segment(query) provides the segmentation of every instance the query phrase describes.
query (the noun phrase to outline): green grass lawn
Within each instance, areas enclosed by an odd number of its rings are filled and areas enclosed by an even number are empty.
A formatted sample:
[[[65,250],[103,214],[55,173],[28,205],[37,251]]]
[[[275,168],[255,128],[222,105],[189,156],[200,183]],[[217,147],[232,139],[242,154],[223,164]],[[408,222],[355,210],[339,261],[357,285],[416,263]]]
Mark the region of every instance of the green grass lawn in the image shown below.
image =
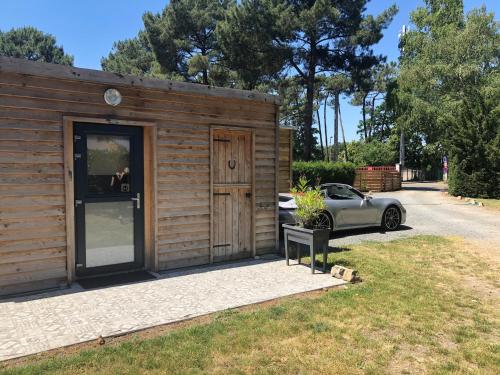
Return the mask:
[[[64,356],[57,356],[42,360],[30,359],[18,367],[4,369],[6,374],[334,374],[414,374],[418,373],[451,374],[500,374],[500,345],[499,266],[493,259],[482,257],[461,240],[426,236],[384,243],[367,243],[329,254],[329,263],[358,268],[363,282],[309,297],[283,299],[280,303],[240,311],[233,310],[215,314],[207,323],[190,325],[149,339],[136,338]]]

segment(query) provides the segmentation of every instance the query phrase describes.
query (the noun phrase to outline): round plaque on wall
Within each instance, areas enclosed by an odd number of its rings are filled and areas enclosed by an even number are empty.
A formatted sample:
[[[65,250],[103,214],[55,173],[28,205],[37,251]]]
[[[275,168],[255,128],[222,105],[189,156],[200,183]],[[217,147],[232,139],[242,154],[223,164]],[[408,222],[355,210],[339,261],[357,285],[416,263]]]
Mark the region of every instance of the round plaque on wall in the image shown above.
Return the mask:
[[[104,99],[107,104],[112,106],[116,106],[120,104],[122,100],[122,97],[120,93],[117,89],[111,88],[105,91],[104,95]]]

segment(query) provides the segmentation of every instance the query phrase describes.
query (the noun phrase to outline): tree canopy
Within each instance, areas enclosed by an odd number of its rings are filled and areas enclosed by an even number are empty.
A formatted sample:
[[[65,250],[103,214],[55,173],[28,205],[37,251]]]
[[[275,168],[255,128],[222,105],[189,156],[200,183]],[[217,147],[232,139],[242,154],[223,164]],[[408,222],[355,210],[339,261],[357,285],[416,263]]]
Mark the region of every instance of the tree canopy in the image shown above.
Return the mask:
[[[356,166],[383,166],[394,165],[397,160],[397,153],[393,143],[387,142],[382,142],[378,140],[372,140],[371,142],[357,141],[352,141],[347,144],[348,154],[350,157],[349,161],[353,162]]]
[[[227,60],[236,64],[236,69],[242,74],[248,71],[253,78],[252,69],[257,69],[268,72],[269,62],[276,62],[275,68],[281,67],[286,73],[297,77],[305,91],[303,130],[304,139],[302,157],[305,161],[312,158],[313,133],[313,117],[317,75],[344,72],[355,77],[361,72],[380,62],[384,57],[374,55],[370,47],[382,38],[382,31],[390,22],[397,11],[395,6],[390,7],[377,17],[365,14],[367,0],[325,0],[309,1],[287,0],[243,0],[234,15],[222,21],[219,29],[222,47],[227,53]],[[243,59],[242,51],[245,51],[247,59]],[[239,29],[240,25],[244,25],[244,30]]]
[[[493,14],[487,13],[485,8],[475,9],[464,16],[462,1],[440,0],[426,0],[426,6],[419,8],[410,15],[415,28],[405,35],[402,42],[403,50],[400,73],[398,80],[398,124],[405,132],[419,138],[418,142],[424,147],[435,152],[435,157],[449,156],[450,164],[449,186],[451,193],[474,196],[500,196],[500,73],[498,69],[500,55],[498,25]]]
[[[104,71],[110,71],[122,74],[128,74],[132,75],[156,77],[160,78],[165,76],[161,71],[161,66],[157,61],[145,32],[141,31],[136,38],[115,42],[112,50],[107,57],[101,58],[101,66]]]
[[[215,31],[218,22],[222,21],[229,5],[234,3],[234,0],[171,0],[162,12],[158,14],[148,13],[144,14],[143,19],[148,39],[155,56],[163,71],[167,73],[172,73],[182,76],[185,80],[206,84],[225,85],[229,77],[229,71],[220,63],[221,55]]]
[[[73,65],[73,56],[69,55],[65,53],[63,47],[57,45],[56,40],[52,35],[43,33],[43,32],[33,27],[24,27],[20,28],[15,28],[5,32],[0,31],[0,55],[37,61],[66,65]]]

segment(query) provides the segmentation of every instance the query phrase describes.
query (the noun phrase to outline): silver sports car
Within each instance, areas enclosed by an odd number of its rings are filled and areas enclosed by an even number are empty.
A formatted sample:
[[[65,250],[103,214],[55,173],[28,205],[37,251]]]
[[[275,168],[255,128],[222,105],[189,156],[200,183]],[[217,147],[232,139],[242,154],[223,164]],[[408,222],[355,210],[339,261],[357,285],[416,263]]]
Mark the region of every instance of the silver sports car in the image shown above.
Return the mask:
[[[406,219],[406,211],[399,200],[390,198],[372,198],[371,196],[365,195],[348,185],[336,183],[328,183],[320,186],[321,190],[325,196],[326,209],[319,217],[317,224],[322,227],[329,228],[333,231],[377,226],[381,226],[383,230],[390,231],[396,230]],[[280,224],[287,223],[295,223],[294,211],[296,208],[292,194],[280,194],[279,211]]]

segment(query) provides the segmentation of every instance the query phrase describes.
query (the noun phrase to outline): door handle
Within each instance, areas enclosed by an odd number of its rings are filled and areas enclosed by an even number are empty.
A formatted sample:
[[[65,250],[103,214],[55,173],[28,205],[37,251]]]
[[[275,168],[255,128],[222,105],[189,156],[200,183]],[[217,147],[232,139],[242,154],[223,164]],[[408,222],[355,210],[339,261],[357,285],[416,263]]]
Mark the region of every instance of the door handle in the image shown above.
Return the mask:
[[[130,199],[136,202],[136,208],[139,209],[140,209],[141,206],[140,201],[140,193],[137,193],[135,198],[132,198]]]

